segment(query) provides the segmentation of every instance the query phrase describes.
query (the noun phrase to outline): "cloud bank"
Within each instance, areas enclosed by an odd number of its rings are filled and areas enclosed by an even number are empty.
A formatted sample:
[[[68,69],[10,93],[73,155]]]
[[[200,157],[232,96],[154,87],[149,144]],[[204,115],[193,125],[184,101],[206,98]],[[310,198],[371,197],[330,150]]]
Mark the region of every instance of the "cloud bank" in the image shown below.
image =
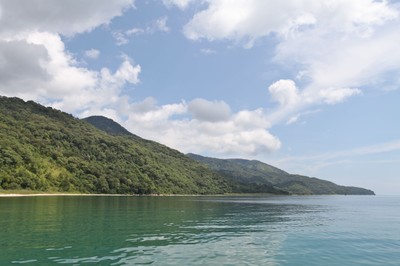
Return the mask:
[[[400,40],[400,34],[398,30],[399,16],[398,6],[392,5],[386,1],[360,0],[349,1],[343,0],[333,1],[295,0],[279,1],[239,0],[234,2],[225,0],[206,0],[206,7],[195,13],[189,22],[183,28],[184,35],[189,39],[196,41],[212,41],[229,40],[250,50],[257,43],[262,46],[264,40],[274,39],[278,43],[275,49],[274,62],[288,68],[297,74],[289,79],[277,81],[268,88],[271,100],[278,103],[278,107],[271,115],[274,124],[282,122],[312,105],[340,103],[350,97],[361,94],[362,90],[372,86],[384,89],[398,89],[400,84],[396,77],[400,74],[400,54],[394,52]]]
[[[184,152],[215,153],[230,155],[252,155],[279,150],[281,144],[279,139],[268,132],[268,129],[270,125],[264,113],[261,109],[253,110],[243,110],[236,113],[231,112],[229,107],[225,102],[210,101],[203,99],[195,99],[188,103],[184,102],[178,104],[158,105],[154,99],[148,98],[142,102],[131,105],[127,104],[126,108],[132,108],[126,111],[129,116],[128,120],[124,122],[128,129],[141,136],[152,139],[158,139],[162,136],[162,142],[178,149]]]
[[[236,113],[232,112],[228,104],[222,101],[210,101],[198,98],[188,102],[158,105],[156,99],[148,98],[141,102],[132,102],[127,93],[130,87],[140,84],[141,66],[125,55],[121,57],[121,64],[114,70],[104,67],[99,72],[82,66],[74,56],[68,52],[62,39],[63,35],[73,39],[75,35],[90,31],[99,26],[109,24],[114,17],[122,15],[125,10],[135,7],[133,0],[106,1],[85,1],[77,3],[73,1],[58,2],[42,0],[33,5],[28,6],[18,1],[0,1],[2,27],[0,31],[0,77],[3,81],[0,85],[0,95],[14,96],[37,101],[82,117],[94,114],[103,114],[121,123],[133,132],[145,138],[156,140],[186,152],[210,152],[232,154],[253,154],[273,151],[280,148],[280,141],[268,132],[268,124],[261,110],[243,110]],[[127,42],[127,37],[137,34],[160,32],[168,33],[167,16],[155,20],[145,29],[131,29],[115,37],[122,44]],[[94,49],[84,51],[84,57],[91,59],[99,58],[101,51]],[[174,1],[183,10],[190,1]]]
[[[140,73],[147,70],[126,55],[121,56],[119,65],[114,69],[104,67],[99,70],[93,70],[81,65],[78,59],[66,49],[63,38],[72,38],[101,26],[110,24],[113,18],[120,16],[127,10],[135,8],[133,0],[108,1],[104,0],[68,1],[57,2],[46,0],[35,1],[35,5],[27,5],[21,0],[8,1],[0,0],[1,19],[0,38],[0,94],[34,100],[77,115],[81,117],[96,114],[105,115],[119,122],[133,132],[143,137],[161,142],[184,152],[215,153],[231,155],[253,155],[277,150],[282,146],[280,140],[269,132],[272,126],[279,124],[293,124],[317,106],[328,104],[337,104],[362,93],[371,85],[385,89],[397,89],[399,85],[400,54],[395,52],[400,41],[400,34],[398,30],[399,12],[397,8],[385,1],[359,0],[348,1],[344,0],[333,1],[295,0],[279,1],[265,0],[206,0],[202,1],[182,0],[162,0],[169,9],[174,6],[187,13],[190,5],[196,3],[198,8],[183,28],[183,35],[189,40],[211,42],[225,40],[248,49],[272,39],[276,43],[273,61],[289,69],[288,73],[296,74],[265,85],[266,92],[273,107],[250,110],[234,110],[224,101],[198,98],[171,104],[158,104],[156,99],[150,97],[140,102],[134,102],[129,95],[133,87],[140,86]],[[146,27],[113,32],[118,45],[127,44],[131,37],[139,34],[160,32],[167,35],[170,31],[167,16],[161,16]],[[96,59],[101,53],[98,49],[84,51],[85,58]],[[212,49],[202,52],[213,53]]]

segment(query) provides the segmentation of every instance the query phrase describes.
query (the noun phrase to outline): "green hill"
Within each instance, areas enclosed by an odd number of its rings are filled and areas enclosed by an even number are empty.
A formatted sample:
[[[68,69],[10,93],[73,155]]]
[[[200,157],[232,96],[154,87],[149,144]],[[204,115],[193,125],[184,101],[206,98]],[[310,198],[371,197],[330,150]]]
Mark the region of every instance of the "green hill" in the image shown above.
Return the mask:
[[[103,123],[108,130],[118,134],[111,135],[89,124],[94,119],[81,120],[60,111],[44,107],[32,101],[25,102],[17,98],[0,97],[0,188],[5,189],[23,189],[39,191],[60,191],[94,193],[128,193],[141,194],[160,193],[189,194],[222,193],[231,191],[230,187],[222,177],[201,164],[191,159],[179,152],[157,143],[139,138],[120,128],[107,127],[114,122]]]
[[[374,191],[356,187],[341,186],[325,180],[298,175],[293,175],[274,167],[259,161],[238,159],[216,159],[193,154],[188,154],[189,157],[207,165],[211,169],[216,171],[222,175],[228,180],[232,182],[243,184],[242,187],[249,185],[254,188],[263,186],[286,192],[290,194],[337,194],[348,195],[352,194],[363,195],[374,195]]]
[[[45,107],[31,101],[26,102],[17,98],[0,97],[0,190],[21,190],[94,193],[149,194],[218,194],[234,192],[239,193],[306,194],[373,194],[372,191],[360,188],[339,186],[328,181],[296,175],[292,175],[272,166],[260,162],[239,159],[225,160],[204,157],[192,154],[187,156],[175,150],[132,134],[113,120],[100,116],[89,117],[81,120],[61,111]]]

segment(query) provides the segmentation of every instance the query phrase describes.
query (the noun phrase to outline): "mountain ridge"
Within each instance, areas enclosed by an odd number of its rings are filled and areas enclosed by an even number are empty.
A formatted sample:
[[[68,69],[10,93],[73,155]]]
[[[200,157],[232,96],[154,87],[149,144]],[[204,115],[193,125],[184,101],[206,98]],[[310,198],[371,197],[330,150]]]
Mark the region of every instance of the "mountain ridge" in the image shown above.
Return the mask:
[[[203,163],[209,167],[222,175],[230,181],[239,182],[243,184],[250,184],[267,185],[277,190],[285,191],[289,194],[300,194],[304,195],[311,194],[315,194],[319,195],[324,194],[337,194],[348,195],[352,194],[363,195],[374,195],[375,193],[370,190],[362,188],[350,186],[342,186],[326,180],[295,174],[290,174],[280,169],[257,160],[233,159],[221,159],[206,157],[199,155],[190,153],[186,156]]]

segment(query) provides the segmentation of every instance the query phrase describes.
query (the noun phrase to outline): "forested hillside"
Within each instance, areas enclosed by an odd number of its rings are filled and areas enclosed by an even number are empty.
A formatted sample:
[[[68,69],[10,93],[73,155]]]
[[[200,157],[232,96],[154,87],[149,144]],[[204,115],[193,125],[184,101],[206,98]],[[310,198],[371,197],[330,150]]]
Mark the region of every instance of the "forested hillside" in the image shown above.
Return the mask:
[[[201,164],[189,158],[177,151],[160,144],[142,139],[136,136],[127,134],[112,135],[98,129],[85,121],[76,118],[60,111],[44,107],[32,101],[26,102],[17,98],[0,97],[0,188],[5,189],[25,189],[43,191],[57,191],[95,193],[120,193],[139,194],[162,193],[191,194],[219,193],[230,192],[230,187],[222,177]]]
[[[192,154],[186,155],[158,143],[144,139],[131,133],[112,120],[101,116],[90,117],[82,120],[75,118],[71,115],[51,108],[47,108],[31,101],[26,102],[17,98],[0,97],[0,189],[66,192],[137,194],[220,194],[232,192],[239,193],[306,194],[374,194],[370,190],[354,187],[339,186],[331,182],[315,178],[290,174],[277,168],[258,161],[251,161],[239,159],[224,160],[204,157]]]

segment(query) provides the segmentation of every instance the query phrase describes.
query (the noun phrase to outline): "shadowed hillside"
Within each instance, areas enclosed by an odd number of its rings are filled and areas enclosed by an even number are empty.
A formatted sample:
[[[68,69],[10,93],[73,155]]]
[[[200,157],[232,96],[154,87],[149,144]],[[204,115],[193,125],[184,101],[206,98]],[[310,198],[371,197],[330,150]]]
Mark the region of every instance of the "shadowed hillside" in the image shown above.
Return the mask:
[[[108,133],[112,135],[118,135],[135,136],[123,127],[111,119],[107,118],[103,116],[91,116],[89,117],[83,119],[83,120],[91,124],[97,128]]]

